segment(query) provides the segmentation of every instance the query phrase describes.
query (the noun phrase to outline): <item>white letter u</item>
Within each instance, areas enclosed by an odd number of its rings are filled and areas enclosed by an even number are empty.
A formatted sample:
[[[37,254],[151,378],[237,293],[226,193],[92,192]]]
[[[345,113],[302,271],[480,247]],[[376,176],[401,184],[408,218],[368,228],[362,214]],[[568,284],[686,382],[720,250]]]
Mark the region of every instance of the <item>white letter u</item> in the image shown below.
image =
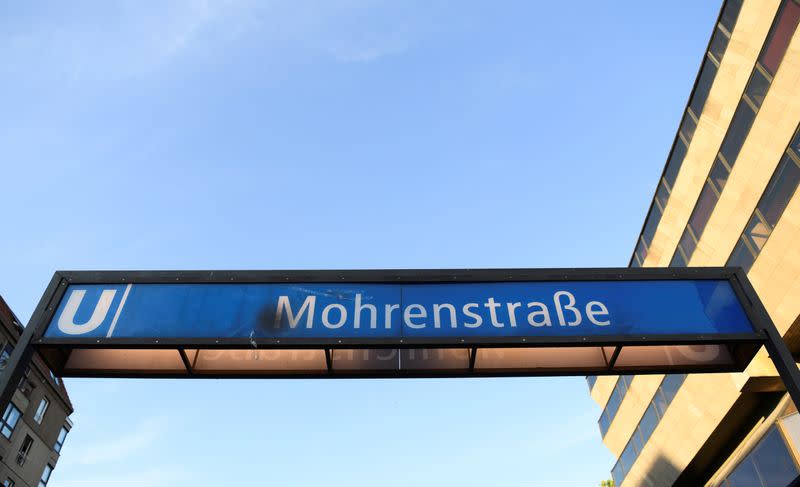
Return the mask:
[[[58,326],[59,330],[68,335],[79,335],[91,332],[101,325],[107,315],[116,293],[115,289],[103,291],[93,312],[90,318],[86,323],[78,324],[74,322],[75,315],[85,295],[86,290],[73,290],[61,315],[58,321]]]

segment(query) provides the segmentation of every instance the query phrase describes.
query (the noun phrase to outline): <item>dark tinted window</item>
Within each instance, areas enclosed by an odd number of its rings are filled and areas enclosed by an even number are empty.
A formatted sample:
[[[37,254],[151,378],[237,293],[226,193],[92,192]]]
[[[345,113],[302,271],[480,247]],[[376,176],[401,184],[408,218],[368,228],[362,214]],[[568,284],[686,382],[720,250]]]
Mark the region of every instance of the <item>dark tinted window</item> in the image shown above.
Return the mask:
[[[729,32],[733,32],[734,27],[742,5],[742,0],[728,0],[721,15],[720,22]]]
[[[656,206],[654,202],[651,206],[651,210],[648,216],[642,235],[646,244],[649,246],[652,242],[655,233],[661,217],[661,212],[657,205]]]
[[[619,461],[614,467],[611,472],[612,478],[614,480],[614,484],[618,486],[621,485],[624,478],[624,474],[622,465]]]
[[[754,213],[748,223],[743,234],[747,243],[749,243],[752,249],[757,253],[762,249],[771,233],[771,227],[756,213]]]
[[[750,269],[755,260],[755,256],[744,241],[740,238],[733,251],[727,263],[730,266],[741,266],[747,273]]]
[[[679,136],[674,146],[673,151],[668,162],[664,176],[664,178],[669,186],[673,188],[680,168],[687,152],[687,147]]]
[[[696,123],[691,114],[687,111],[684,116],[682,121],[680,131],[689,143],[693,137],[696,127]]]
[[[711,170],[709,178],[717,190],[717,191],[721,193],[726,183],[729,176],[729,172],[718,156],[715,160],[715,162]]]
[[[736,468],[733,473],[727,479],[729,487],[753,487],[762,485],[756,471],[755,466],[750,458],[745,458]]]
[[[783,0],[782,7],[777,23],[773,25],[768,37],[765,48],[761,55],[760,60],[762,64],[770,74],[774,75],[778,68],[794,32],[800,17],[800,6],[791,0]]]
[[[755,113],[745,100],[741,100],[737,108],[730,126],[722,144],[720,151],[730,166],[733,167],[743,144],[749,132],[755,117]]]
[[[651,404],[645,412],[639,424],[639,428],[643,439],[646,442],[650,437],[658,424],[659,418],[655,405]]]
[[[760,108],[763,103],[765,97],[770,86],[771,80],[767,78],[761,70],[756,67],[753,71],[751,78],[748,83],[745,92],[756,106]]]
[[[640,239],[635,252],[636,257],[634,260],[632,265],[638,267],[643,264],[645,259],[647,255],[647,250],[643,244]],[[638,262],[637,260],[638,257]]]
[[[721,61],[726,50],[729,38],[718,26],[715,30],[710,44],[709,51],[717,60],[717,61]]]
[[[754,462],[761,476],[764,486],[769,487],[781,487],[789,485],[798,475],[798,472],[787,448],[787,446],[778,430],[774,426],[769,433],[763,438],[752,454]]]
[[[758,206],[765,219],[772,227],[776,226],[785,209],[793,195],[800,181],[800,168],[789,155],[785,155],[772,177]]]
[[[680,250],[676,250],[675,254],[674,254],[670,264],[671,267],[687,267],[688,264],[681,253]]]
[[[666,183],[662,180],[659,185],[655,198],[658,203],[662,209],[666,208],[667,202],[669,198],[670,194],[666,186]]]
[[[672,401],[684,381],[686,377],[683,373],[678,375],[667,375],[663,380],[661,386],[668,403]]]
[[[624,471],[629,471],[636,459],[637,453],[634,449],[633,441],[630,441],[620,456],[619,461]]]
[[[705,227],[708,222],[718,199],[717,193],[712,187],[710,183],[706,182],[690,218],[689,225],[693,231],[696,238],[700,238]],[[685,250],[689,258],[695,249],[692,247],[691,252],[684,245],[684,252]],[[684,242],[682,237],[681,242]]]
[[[790,144],[790,148],[794,151],[795,155],[800,156],[800,132],[799,132],[795,134],[794,138],[791,142]]]
[[[611,420],[604,410],[598,421],[599,429],[600,429],[601,437],[605,436],[611,424]]]
[[[696,87],[689,106],[696,116],[700,116],[714,80],[718,68],[714,63],[707,59],[705,59],[701,68]]]

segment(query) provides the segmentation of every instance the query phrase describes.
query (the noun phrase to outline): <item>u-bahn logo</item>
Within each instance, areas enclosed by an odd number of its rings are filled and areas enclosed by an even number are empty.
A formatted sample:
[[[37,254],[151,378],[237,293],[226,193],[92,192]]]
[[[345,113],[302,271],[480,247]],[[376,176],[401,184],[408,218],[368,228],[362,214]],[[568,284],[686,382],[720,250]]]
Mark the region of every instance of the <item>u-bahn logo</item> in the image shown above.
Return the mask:
[[[119,286],[102,290],[98,298],[92,304],[86,296],[87,289],[72,289],[68,291],[66,303],[61,310],[57,323],[58,329],[63,333],[69,335],[84,335],[94,331],[108,321],[109,316],[112,316],[106,337],[112,336],[116,323],[128,297],[132,284],[128,284],[122,293],[121,299],[115,299],[121,290]],[[117,304],[113,314],[110,313],[116,300]]]

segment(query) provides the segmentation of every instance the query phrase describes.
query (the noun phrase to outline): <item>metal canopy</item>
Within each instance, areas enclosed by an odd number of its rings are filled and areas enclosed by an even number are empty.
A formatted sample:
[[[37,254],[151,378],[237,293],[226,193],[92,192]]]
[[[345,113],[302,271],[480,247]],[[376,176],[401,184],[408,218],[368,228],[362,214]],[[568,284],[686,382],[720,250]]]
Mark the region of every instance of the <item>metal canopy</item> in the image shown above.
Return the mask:
[[[32,321],[31,343],[57,375],[68,377],[168,377],[185,378],[278,377],[340,378],[396,377],[455,377],[720,372],[743,371],[774,328],[739,268],[612,269],[373,270],[369,271],[204,271],[56,272]],[[383,305],[377,295],[400,296],[400,307],[385,329],[353,326],[343,305],[328,314],[326,326],[315,329],[298,319],[303,301],[285,302],[283,312],[294,312],[294,325],[280,332],[249,326],[241,304],[234,316],[202,307],[228,291],[245,285],[245,298],[257,303],[273,289],[300,289],[312,296],[314,289],[366,289],[363,299]],[[651,288],[657,284],[668,291],[681,282],[721,282],[730,288],[748,323],[747,329],[724,326],[717,331],[674,323],[669,327],[639,327],[635,313],[655,313],[654,322],[688,304],[677,294],[679,302],[653,297]],[[421,330],[423,312],[433,312],[422,304],[407,316],[403,315],[403,300],[414,294],[423,302],[430,295],[486,298],[481,289],[515,297],[496,309],[505,313],[505,328],[489,326],[496,318],[488,302],[471,308],[459,301],[453,309],[485,313],[482,327],[469,328],[448,323]],[[513,302],[520,293],[572,288],[577,282],[581,285],[561,302],[562,309],[551,310],[552,325],[545,326],[524,314],[525,301]],[[584,327],[569,327],[569,320],[561,315],[570,298],[593,292],[615,287],[621,288],[604,300],[571,304],[584,307]],[[159,306],[179,316],[158,321],[171,332],[163,334],[146,312]],[[722,316],[713,301],[718,294],[701,294],[702,312],[711,317]],[[166,290],[202,310],[197,313],[186,312],[186,304],[165,303],[157,297]],[[236,333],[208,336],[214,326],[230,326]],[[605,322],[626,322],[626,333],[617,333]],[[94,292],[96,305],[82,305],[79,298]],[[520,322],[512,330],[507,320],[516,312]],[[106,321],[93,318],[104,302]],[[188,296],[202,285],[206,298]],[[268,323],[285,320],[272,309]],[[639,287],[651,289],[650,294],[634,292]],[[83,329],[93,322],[96,327],[90,334]],[[197,320],[188,325],[172,322],[182,320]],[[322,313],[323,292],[316,313]],[[71,307],[70,321],[62,318]]]

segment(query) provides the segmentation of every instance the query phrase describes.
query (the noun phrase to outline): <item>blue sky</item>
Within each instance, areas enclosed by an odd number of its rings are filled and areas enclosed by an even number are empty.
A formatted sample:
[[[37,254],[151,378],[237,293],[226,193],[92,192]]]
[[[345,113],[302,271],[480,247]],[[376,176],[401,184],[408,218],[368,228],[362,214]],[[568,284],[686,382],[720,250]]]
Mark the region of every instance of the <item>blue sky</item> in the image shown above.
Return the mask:
[[[718,2],[596,2],[288,1],[130,2],[6,2],[0,5],[0,207],[5,232],[0,242],[0,292],[25,322],[57,269],[252,269],[626,266],[720,6]],[[615,461],[600,441],[596,421],[601,409],[589,399],[583,377],[479,380],[215,381],[66,380],[76,408],[74,425],[50,484],[56,487],[243,485],[505,485],[509,486],[598,485]]]

